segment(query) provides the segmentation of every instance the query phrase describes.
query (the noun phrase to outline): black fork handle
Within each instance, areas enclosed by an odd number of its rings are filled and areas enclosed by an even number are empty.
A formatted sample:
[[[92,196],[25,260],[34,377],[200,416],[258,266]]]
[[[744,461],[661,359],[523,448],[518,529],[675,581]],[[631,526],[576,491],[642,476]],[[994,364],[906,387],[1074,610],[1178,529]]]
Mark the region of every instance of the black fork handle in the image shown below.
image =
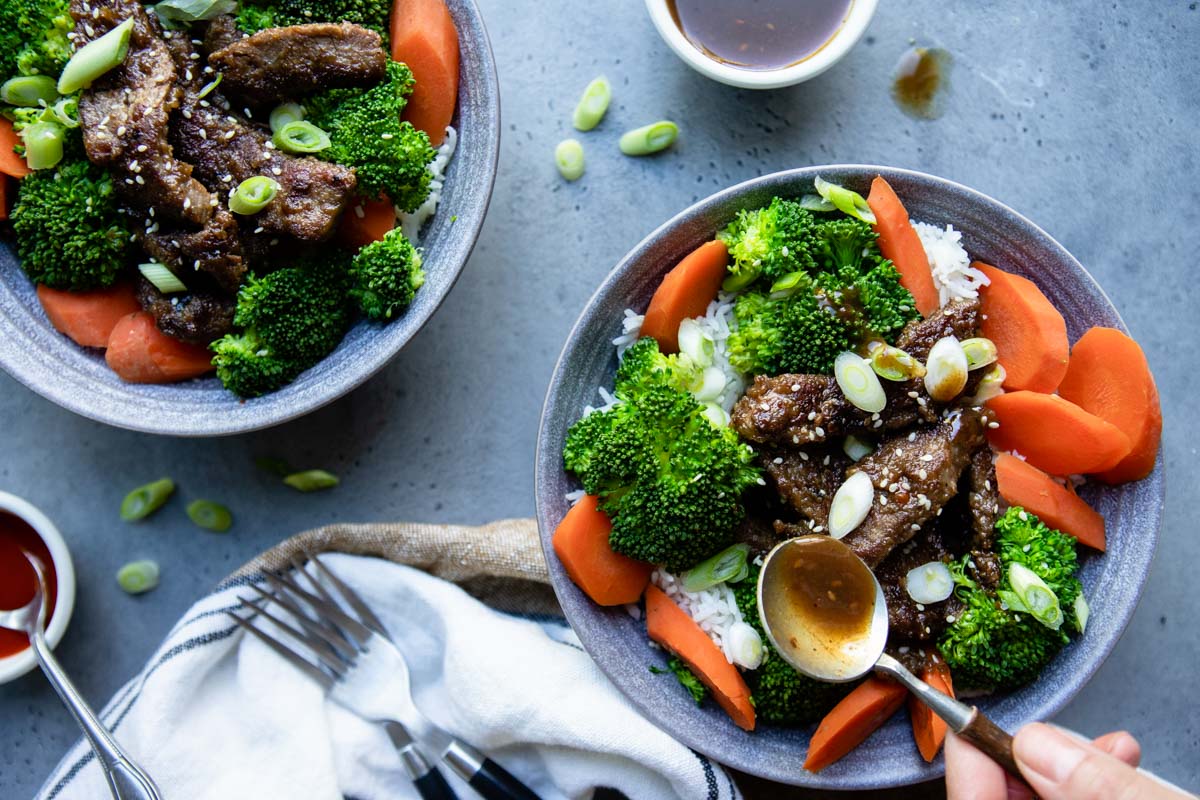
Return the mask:
[[[453,741],[443,758],[449,767],[486,800],[542,800],[538,795],[499,764],[463,742]]]

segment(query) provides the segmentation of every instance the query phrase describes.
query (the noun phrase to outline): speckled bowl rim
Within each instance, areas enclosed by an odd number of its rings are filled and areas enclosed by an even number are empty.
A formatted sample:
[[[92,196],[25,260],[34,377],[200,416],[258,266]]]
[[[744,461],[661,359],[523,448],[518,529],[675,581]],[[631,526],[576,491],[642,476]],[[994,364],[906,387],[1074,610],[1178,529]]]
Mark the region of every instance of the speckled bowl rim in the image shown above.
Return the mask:
[[[551,537],[567,506],[559,490],[568,484],[561,462],[561,438],[554,429],[577,418],[582,408],[563,409],[559,401],[571,378],[570,367],[590,336],[612,333],[618,321],[600,317],[605,299],[628,281],[644,278],[643,271],[657,268],[654,283],[680,256],[706,239],[686,230],[689,222],[754,191],[793,195],[819,174],[829,179],[860,182],[880,174],[891,181],[916,182],[931,191],[951,193],[957,201],[984,205],[1014,237],[1025,237],[1069,272],[1075,288],[1106,308],[1109,323],[1124,330],[1126,326],[1102,288],[1065,248],[1029,219],[991,197],[963,185],[917,171],[870,165],[845,164],[816,166],[778,172],[743,182],[691,205],[646,237],[621,260],[590,298],[567,339],[552,376],[543,408],[535,457],[535,487],[538,525],[553,587],[568,620],[593,659],[643,715],[695,751],[738,770],[762,778],[815,789],[850,790],[879,790],[939,779],[945,772],[941,757],[927,765],[915,754],[895,764],[881,762],[871,738],[843,761],[819,773],[809,773],[801,767],[803,746],[789,752],[790,757],[773,760],[751,736],[774,736],[799,742],[789,729],[770,727],[753,734],[741,734],[710,701],[706,711],[694,710],[689,700],[667,683],[652,685],[639,673],[648,672],[647,663],[630,664],[609,626],[622,624],[623,609],[603,609],[593,604],[569,579],[553,551]],[[1059,661],[1075,670],[1056,685],[1047,686],[1044,678],[1018,691],[979,701],[983,708],[1011,730],[1031,720],[1052,718],[1078,693],[1109,655],[1131,619],[1143,591],[1157,545],[1166,487],[1161,450],[1153,473],[1142,481],[1098,492],[1104,511],[1119,504],[1116,497],[1136,492],[1136,530],[1109,528],[1109,553],[1084,563],[1084,571],[1110,578],[1109,571],[1134,569],[1135,581],[1118,584],[1121,602],[1108,613],[1102,637],[1076,639],[1045,671],[1051,674]],[[682,240],[669,263],[645,265],[658,241],[677,234]],[[911,742],[906,714],[898,714],[875,737],[902,724]],[[1121,560],[1107,561],[1117,543],[1122,543]],[[1028,697],[1033,691],[1049,692],[1034,705]],[[813,726],[800,728],[805,742]],[[616,360],[610,355],[609,377]]]
[[[499,160],[500,94],[494,57],[484,22],[474,0],[447,0],[460,40],[460,92],[454,122],[459,131],[459,148],[448,168],[442,204],[423,236],[427,281],[404,316],[383,328],[359,320],[332,354],[285,388],[263,397],[243,401],[223,390],[215,377],[155,386],[128,385],[105,373],[102,351],[80,348],[53,330],[37,303],[33,290],[6,243],[0,250],[0,367],[28,388],[70,411],[109,425],[142,432],[183,437],[225,436],[268,428],[304,416],[344,396],[383,369],[426,324],[454,287],[478,238],[491,198]]]

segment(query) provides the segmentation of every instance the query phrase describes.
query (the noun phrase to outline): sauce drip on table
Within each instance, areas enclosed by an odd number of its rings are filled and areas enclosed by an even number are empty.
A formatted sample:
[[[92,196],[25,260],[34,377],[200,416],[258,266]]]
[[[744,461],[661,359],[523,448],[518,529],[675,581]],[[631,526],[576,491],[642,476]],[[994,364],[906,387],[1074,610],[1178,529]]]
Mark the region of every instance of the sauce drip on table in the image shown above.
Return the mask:
[[[7,610],[23,607],[33,598],[36,585],[36,574],[22,552],[22,547],[38,556],[46,568],[46,576],[48,587],[48,608],[47,623],[52,616],[56,601],[57,579],[53,560],[46,545],[34,529],[21,519],[9,513],[0,511],[0,609]],[[27,636],[23,633],[0,628],[0,658],[13,655],[27,648],[29,644]]]
[[[913,47],[903,54],[897,64],[892,89],[893,99],[907,115],[920,119],[937,119],[943,112],[942,98],[947,80],[951,61],[948,51],[934,48]]]
[[[746,69],[769,70],[789,66],[811,57],[830,41],[845,21],[853,0],[667,0],[672,18],[688,40],[709,57],[719,62]]]

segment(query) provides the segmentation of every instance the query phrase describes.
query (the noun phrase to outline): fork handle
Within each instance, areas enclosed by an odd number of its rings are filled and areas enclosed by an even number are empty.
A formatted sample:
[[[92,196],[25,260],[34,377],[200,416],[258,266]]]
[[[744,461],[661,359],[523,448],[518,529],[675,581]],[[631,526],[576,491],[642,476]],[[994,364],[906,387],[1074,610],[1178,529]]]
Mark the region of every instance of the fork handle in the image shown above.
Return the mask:
[[[390,724],[385,727],[392,739],[405,770],[423,800],[458,800],[456,794],[436,766],[430,763],[419,749],[416,743],[405,734],[402,738],[394,735],[394,729]]]
[[[484,755],[474,748],[456,739],[450,745],[443,757],[448,766],[486,800],[542,800],[537,794],[496,762]]]

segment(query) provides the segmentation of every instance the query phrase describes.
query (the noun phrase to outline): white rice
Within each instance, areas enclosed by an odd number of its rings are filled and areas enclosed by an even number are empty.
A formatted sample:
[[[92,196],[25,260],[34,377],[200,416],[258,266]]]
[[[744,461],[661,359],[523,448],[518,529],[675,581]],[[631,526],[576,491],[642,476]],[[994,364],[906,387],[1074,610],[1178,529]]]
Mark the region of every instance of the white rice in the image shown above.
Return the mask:
[[[690,616],[720,649],[730,663],[734,663],[727,641],[729,628],[743,620],[732,590],[727,584],[721,583],[699,592],[688,592],[683,588],[681,580],[660,567],[651,575],[651,582],[659,588]]]
[[[921,241],[927,256],[934,281],[939,293],[939,301],[942,306],[954,299],[974,299],[978,297],[979,287],[989,284],[988,276],[970,265],[970,258],[961,243],[962,234],[949,223],[943,228],[930,224],[913,221],[913,226]]]
[[[457,132],[452,126],[447,126],[445,137],[434,158],[427,168],[432,175],[429,193],[424,203],[411,213],[398,212],[397,216],[403,233],[411,241],[415,243],[419,240],[421,230],[427,220],[434,215],[440,202],[445,178],[445,171],[455,151],[457,142]]]

